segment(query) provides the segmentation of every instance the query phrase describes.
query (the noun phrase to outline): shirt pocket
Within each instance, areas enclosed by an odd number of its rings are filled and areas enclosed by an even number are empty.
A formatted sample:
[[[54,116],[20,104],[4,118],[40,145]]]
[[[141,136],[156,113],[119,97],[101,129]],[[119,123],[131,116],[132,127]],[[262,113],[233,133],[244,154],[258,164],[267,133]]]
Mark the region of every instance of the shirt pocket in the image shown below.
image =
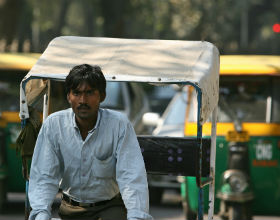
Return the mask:
[[[112,156],[109,157],[103,160],[97,159],[99,158],[94,157],[93,164],[93,174],[95,177],[102,178],[111,178],[115,177],[116,161],[114,157]]]

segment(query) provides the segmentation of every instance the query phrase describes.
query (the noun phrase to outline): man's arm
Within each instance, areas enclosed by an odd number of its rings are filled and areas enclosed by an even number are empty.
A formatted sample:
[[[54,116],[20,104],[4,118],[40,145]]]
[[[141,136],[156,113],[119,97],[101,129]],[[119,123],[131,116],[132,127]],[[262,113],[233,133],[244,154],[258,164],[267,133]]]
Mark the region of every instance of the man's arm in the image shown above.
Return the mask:
[[[50,120],[47,120],[43,125],[38,136],[32,160],[31,168],[30,172],[29,189],[28,194],[30,203],[32,210],[29,217],[30,220],[47,220],[51,219],[51,207],[59,187],[59,182],[61,178],[60,163],[59,159],[58,150],[55,145],[54,141],[55,131],[51,127]]]
[[[149,220],[154,219],[149,214],[149,200],[147,178],[145,167],[142,154],[137,139],[136,135],[132,126],[128,120],[126,120],[123,128],[121,128],[120,137],[117,152],[117,159],[116,174],[117,180],[124,203],[127,209],[127,216],[128,220],[136,220],[141,219]]]

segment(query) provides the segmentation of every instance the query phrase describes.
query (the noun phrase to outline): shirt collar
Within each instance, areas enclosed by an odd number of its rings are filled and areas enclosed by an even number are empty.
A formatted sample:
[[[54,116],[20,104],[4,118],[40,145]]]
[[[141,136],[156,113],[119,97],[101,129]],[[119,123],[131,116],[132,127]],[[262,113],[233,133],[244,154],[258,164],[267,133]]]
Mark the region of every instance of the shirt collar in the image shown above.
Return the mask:
[[[93,132],[99,125],[100,124],[101,116],[102,112],[101,114],[101,109],[99,109],[98,112],[97,118],[96,122],[95,127],[88,132],[89,133]],[[73,110],[71,108],[72,112],[72,123],[73,127],[79,129],[75,119],[75,114]]]

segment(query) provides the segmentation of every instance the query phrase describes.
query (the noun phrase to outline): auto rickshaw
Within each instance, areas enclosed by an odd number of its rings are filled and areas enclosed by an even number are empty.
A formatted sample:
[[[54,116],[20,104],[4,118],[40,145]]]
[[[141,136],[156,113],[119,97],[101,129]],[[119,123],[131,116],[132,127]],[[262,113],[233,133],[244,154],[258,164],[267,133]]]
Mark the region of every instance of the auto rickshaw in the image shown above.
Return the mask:
[[[149,83],[155,85],[177,84],[182,85],[190,85],[196,91],[198,104],[197,109],[197,135],[193,138],[187,138],[144,136],[138,136],[144,159],[147,172],[153,174],[195,176],[199,188],[198,217],[203,220],[203,188],[208,184],[210,188],[207,208],[209,206],[208,219],[213,219],[214,205],[214,194],[216,135],[216,125],[219,82],[219,53],[216,47],[208,42],[157,40],[124,39],[64,36],[53,39],[49,45],[36,63],[22,81],[20,87],[20,117],[25,128],[30,122],[32,115],[29,110],[36,107],[39,102],[43,113],[43,121],[51,112],[49,106],[52,101],[50,95],[52,84],[58,81],[63,82],[73,66],[84,63],[100,65],[105,75],[106,80],[110,82],[130,82]],[[211,138],[202,139],[202,126],[211,115],[212,119]],[[26,219],[28,216],[29,204],[27,195],[26,200]],[[28,191],[28,175],[26,175],[26,187]]]
[[[25,182],[21,174],[21,158],[16,155],[16,140],[21,128],[21,121],[19,117],[19,95],[18,91],[20,82],[35,63],[39,56],[39,54],[33,53],[0,53],[0,129],[0,212],[2,212],[7,198],[7,192],[23,192],[25,188]]]
[[[215,193],[216,197],[215,202],[215,213],[219,214],[222,219],[252,219],[254,215],[269,215],[280,216],[280,120],[280,95],[279,91],[280,85],[280,56],[226,55],[221,55],[220,60],[220,95],[218,107],[216,171]],[[182,193],[185,210],[186,219],[195,219],[197,207],[196,200],[196,194],[198,190],[192,177],[187,177],[182,185]],[[194,123],[192,112],[186,117],[185,130],[185,136],[194,136],[196,133],[196,124]],[[206,122],[203,126],[202,134],[205,138],[210,135],[211,122]],[[196,99],[189,100],[189,108],[196,103]]]

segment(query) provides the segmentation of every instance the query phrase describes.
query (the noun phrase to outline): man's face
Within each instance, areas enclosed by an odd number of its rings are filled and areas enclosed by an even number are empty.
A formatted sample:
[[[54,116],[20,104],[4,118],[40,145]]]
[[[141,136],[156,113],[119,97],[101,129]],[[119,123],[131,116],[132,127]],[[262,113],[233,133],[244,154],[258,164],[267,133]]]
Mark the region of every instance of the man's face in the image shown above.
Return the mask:
[[[92,88],[88,83],[84,82],[77,87],[77,88],[73,90],[71,88],[71,90],[67,96],[68,101],[70,104],[75,114],[78,119],[87,120],[95,119],[96,118],[100,103],[105,99],[105,94],[99,92],[99,90]]]

